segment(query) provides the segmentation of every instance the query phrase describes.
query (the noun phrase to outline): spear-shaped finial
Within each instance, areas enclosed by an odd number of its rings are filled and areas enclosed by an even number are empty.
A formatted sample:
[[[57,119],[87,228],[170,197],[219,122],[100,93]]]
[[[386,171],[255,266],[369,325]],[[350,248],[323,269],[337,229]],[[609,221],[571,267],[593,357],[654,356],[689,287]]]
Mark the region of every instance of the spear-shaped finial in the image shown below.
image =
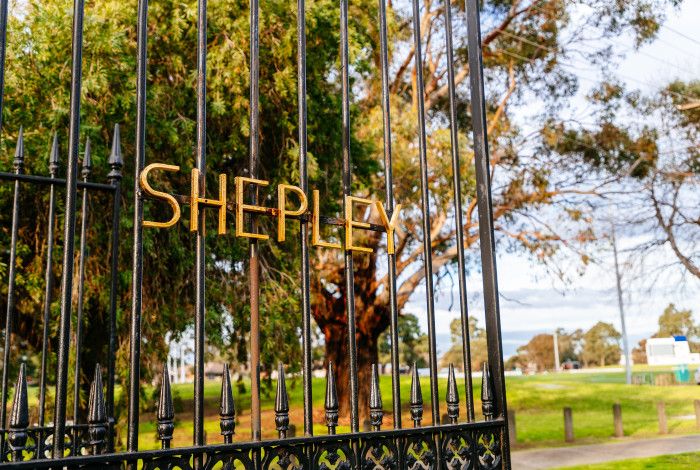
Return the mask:
[[[16,145],[15,154],[13,164],[16,175],[23,172],[24,162],[24,146],[23,127],[20,128]]]
[[[88,430],[90,438],[90,444],[93,448],[93,455],[99,454],[107,432],[107,421],[103,389],[101,368],[98,362],[95,367],[94,378],[90,389],[88,413]]]
[[[379,377],[377,364],[372,364],[371,374],[370,393],[369,403],[370,413],[370,424],[373,431],[379,431],[383,420],[383,410],[381,394],[379,386]]]
[[[49,172],[52,177],[55,177],[59,167],[59,147],[58,136],[56,132],[54,132],[51,150],[49,158]]]
[[[25,363],[21,363],[20,368],[14,393],[13,404],[10,417],[10,430],[8,438],[10,451],[11,451],[13,461],[17,462],[23,460],[23,452],[28,436],[26,430],[29,424],[28,401]]]
[[[223,378],[222,383],[220,405],[220,424],[221,434],[224,438],[224,442],[228,444],[232,442],[235,429],[235,410],[228,364],[224,364]]]
[[[121,170],[123,166],[123,161],[120,138],[120,129],[119,124],[115,124],[112,143],[112,148],[108,163],[112,169],[108,175],[108,179],[114,184],[114,182],[120,180],[122,176]]]
[[[278,366],[278,373],[277,390],[275,404],[275,417],[276,427],[280,438],[286,438],[289,427],[289,405],[284,372],[284,365],[280,362]]]
[[[169,375],[167,363],[163,364],[162,380],[159,400],[156,417],[157,419],[157,427],[158,437],[162,443],[162,448],[166,449],[170,447],[170,442],[173,438],[174,426],[174,408],[171,391]]]
[[[482,368],[482,385],[481,390],[482,410],[485,420],[492,420],[494,416],[494,399],[491,381],[490,371],[488,366],[488,362],[484,362]]]
[[[446,399],[447,407],[447,414],[451,424],[456,424],[459,416],[459,398],[457,385],[453,363],[449,363],[449,367]]]
[[[416,363],[414,361],[412,371],[412,376],[410,396],[410,408],[411,418],[414,422],[414,427],[420,427],[423,414],[423,401],[421,387]]]
[[[81,173],[84,180],[88,179],[91,173],[92,166],[91,157],[91,142],[89,137],[87,137],[85,147],[84,155],[82,165],[82,171]]]
[[[329,435],[334,435],[338,424],[339,412],[339,408],[336,385],[332,362],[329,361],[326,379],[327,379],[326,386],[325,405],[324,403],[326,423]]]

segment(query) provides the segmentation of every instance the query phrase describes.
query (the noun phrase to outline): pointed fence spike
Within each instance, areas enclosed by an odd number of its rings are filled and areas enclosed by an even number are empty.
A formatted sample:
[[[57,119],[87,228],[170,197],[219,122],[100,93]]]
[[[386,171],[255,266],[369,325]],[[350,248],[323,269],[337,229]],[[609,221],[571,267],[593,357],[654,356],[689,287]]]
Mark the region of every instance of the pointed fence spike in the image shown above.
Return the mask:
[[[372,430],[379,431],[383,420],[383,410],[381,394],[379,386],[379,377],[377,364],[372,364],[371,369],[370,398],[369,397],[370,419],[370,425],[372,426]]]
[[[332,435],[335,434],[335,430],[338,424],[339,412],[339,408],[336,385],[332,362],[329,361],[326,379],[327,379],[326,388],[325,402],[324,406],[325,410],[326,425],[328,429],[328,433]]]
[[[28,434],[26,430],[29,425],[28,401],[25,363],[21,363],[19,373],[15,388],[12,408],[10,418],[10,429],[8,437],[9,447],[12,454],[12,460],[15,462],[23,460],[23,452],[28,438]]]
[[[55,176],[58,170],[59,166],[59,149],[58,134],[54,131],[51,150],[49,158],[49,171],[51,176]]]
[[[414,427],[420,427],[423,414],[423,400],[419,376],[416,363],[414,361],[412,371],[412,376],[410,398],[410,408],[411,418],[414,422]]]
[[[24,144],[23,127],[20,127],[15,152],[13,164],[16,173],[22,173],[24,165]]]
[[[446,399],[447,407],[447,414],[451,424],[457,424],[459,413],[459,399],[458,390],[453,363],[449,363],[449,367]]]
[[[163,364],[162,380],[159,400],[156,417],[157,419],[157,427],[158,437],[162,443],[162,448],[166,449],[170,447],[170,442],[173,438],[174,426],[174,408],[171,391],[169,375],[167,363]]]
[[[232,441],[235,430],[235,406],[232,391],[229,368],[228,364],[224,364],[223,378],[222,382],[220,406],[220,424],[221,434],[224,438],[225,443],[231,443]]]
[[[275,404],[275,417],[276,427],[280,438],[285,438],[289,429],[289,406],[284,369],[284,365],[280,362],[278,366],[278,373],[277,390]]]
[[[494,416],[494,399],[488,362],[484,362],[482,368],[482,384],[481,389],[482,411],[486,420],[492,420]]]
[[[90,176],[92,167],[91,156],[91,142],[89,137],[87,137],[85,145],[84,155],[82,165],[82,172],[81,172],[83,179],[87,179]]]
[[[99,454],[103,445],[105,437],[107,433],[107,422],[105,402],[103,391],[102,374],[99,362],[95,367],[94,378],[90,389],[88,415],[88,431],[90,438],[90,444],[93,448],[93,455]]]
[[[115,124],[113,135],[112,146],[111,152],[108,163],[109,163],[111,170],[108,175],[108,179],[113,180],[121,180],[122,174],[123,161],[120,138],[120,129],[119,124]]]

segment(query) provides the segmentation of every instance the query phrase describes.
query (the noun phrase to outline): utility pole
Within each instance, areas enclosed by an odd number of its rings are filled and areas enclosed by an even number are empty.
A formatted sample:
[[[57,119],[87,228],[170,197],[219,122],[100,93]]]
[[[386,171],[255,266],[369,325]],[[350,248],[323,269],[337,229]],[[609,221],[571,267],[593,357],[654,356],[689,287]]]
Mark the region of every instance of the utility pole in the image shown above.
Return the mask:
[[[554,356],[555,366],[555,370],[556,372],[560,371],[560,359],[559,354],[558,335],[556,329],[553,334]]]
[[[630,358],[627,333],[626,330],[625,318],[622,293],[621,280],[616,242],[615,226],[612,223],[612,239],[614,258],[617,290],[618,302],[620,316],[623,341],[623,348],[625,359],[626,383],[631,385],[632,379]]]

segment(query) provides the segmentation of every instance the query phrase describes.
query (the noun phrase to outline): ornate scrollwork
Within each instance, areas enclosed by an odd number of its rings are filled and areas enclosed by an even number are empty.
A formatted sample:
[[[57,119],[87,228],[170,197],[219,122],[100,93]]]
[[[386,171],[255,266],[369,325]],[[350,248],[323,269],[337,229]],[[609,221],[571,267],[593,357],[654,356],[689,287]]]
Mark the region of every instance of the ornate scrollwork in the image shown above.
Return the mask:
[[[443,438],[443,457],[445,469],[453,470],[470,470],[473,468],[471,454],[472,449],[470,444],[471,440],[469,433],[456,431],[445,434]]]
[[[361,470],[379,470],[398,469],[398,451],[392,439],[374,439],[366,441],[363,445],[361,452]]]
[[[52,457],[54,438],[54,433],[47,433],[49,434],[44,434],[45,436],[43,448],[45,458],[50,458]],[[74,448],[74,441],[69,431],[64,436],[64,457],[67,457],[75,455]]]
[[[479,464],[479,469],[488,470],[493,470],[500,467],[502,459],[499,433],[491,431],[492,432],[482,432],[478,434],[477,445],[477,452]]]
[[[303,470],[308,468],[305,456],[304,455],[303,448],[290,446],[277,446],[279,447],[265,448],[264,455],[263,468],[267,470]]]
[[[188,455],[176,455],[167,457],[157,458],[150,460],[144,460],[143,465],[143,470],[192,470],[191,459],[192,456]]]
[[[321,444],[316,451],[314,459],[314,468],[320,470],[350,470],[355,467],[355,458],[349,442],[346,443],[340,442],[329,443]]]
[[[404,457],[407,469],[412,470],[417,470],[421,469],[425,470],[435,468],[436,462],[436,454],[433,440],[427,435],[420,435],[408,438],[405,448]]]
[[[233,452],[218,452],[210,455],[205,466],[205,470],[221,469],[222,470],[231,470],[243,468],[244,469],[253,469],[254,467],[250,451],[235,451]],[[221,462],[222,466],[218,466]]]

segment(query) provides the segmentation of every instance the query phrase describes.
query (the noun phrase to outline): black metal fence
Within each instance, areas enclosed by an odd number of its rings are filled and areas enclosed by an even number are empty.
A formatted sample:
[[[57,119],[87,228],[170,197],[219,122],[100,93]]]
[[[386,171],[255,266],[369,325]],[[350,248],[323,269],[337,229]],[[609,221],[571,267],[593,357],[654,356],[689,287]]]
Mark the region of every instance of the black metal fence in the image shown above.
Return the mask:
[[[58,145],[55,137],[48,176],[25,175],[23,136],[20,130],[12,173],[0,173],[0,180],[14,182],[1,398],[4,405],[0,409],[2,461],[19,468],[318,468],[318,469],[446,468],[474,469],[510,468],[483,80],[478,0],[466,0],[473,136],[489,361],[482,366],[482,420],[476,420],[472,395],[464,243],[457,243],[467,419],[459,421],[460,397],[453,367],[449,367],[446,401],[448,423],[440,423],[431,237],[419,0],[412,0],[417,95],[422,224],[429,350],[431,425],[423,426],[423,392],[414,366],[409,403],[413,427],[402,427],[395,254],[387,254],[390,298],[393,430],[382,430],[383,410],[376,364],[372,368],[371,383],[358,383],[353,295],[345,296],[348,328],[351,433],[335,435],[339,409],[333,366],[329,364],[326,377],[325,423],[328,435],[313,436],[309,237],[310,216],[299,217],[301,261],[303,437],[287,437],[290,424],[284,369],[280,365],[274,414],[278,440],[261,440],[258,240],[251,238],[248,258],[250,292],[251,441],[234,442],[235,409],[228,368],[224,369],[219,417],[224,444],[206,445],[204,431],[205,210],[200,211],[196,233],[194,447],[169,448],[174,433],[174,411],[168,373],[164,368],[157,412],[157,433],[163,448],[156,451],[138,451],[142,283],[143,280],[143,205],[146,197],[136,177],[134,191],[132,302],[126,452],[114,452],[114,370],[120,206],[120,181],[123,164],[118,126],[115,127],[107,183],[90,182],[91,164],[89,141],[85,146],[81,179],[78,179],[84,0],[74,0],[70,127],[66,179],[58,178]],[[8,423],[7,415],[11,331],[15,320],[15,261],[21,192],[48,185],[50,197],[38,423],[30,425],[25,365],[20,366]],[[76,315],[75,350],[79,350],[90,191],[106,191],[112,195],[111,282],[106,387],[98,364],[90,389],[87,423],[78,423],[79,359],[75,362],[74,421],[67,421],[71,316]],[[65,189],[62,277],[53,426],[45,425],[47,354],[57,189]],[[148,0],[138,0],[135,177],[145,169]],[[196,168],[203,176],[206,171],[207,0],[198,0]],[[461,198],[450,0],[444,0],[456,239],[464,240]],[[340,0],[340,29],[343,128],[342,180],[344,197],[351,195],[348,0]],[[299,187],[307,194],[305,0],[297,0]],[[250,0],[250,178],[258,175],[259,98],[258,0]],[[386,206],[390,218],[394,210],[385,0],[379,0]],[[9,0],[0,0],[0,88],[3,88]],[[368,386],[371,431],[359,432],[358,388]],[[344,250],[346,292],[354,292],[352,251]],[[81,214],[77,282],[73,272],[77,213]],[[199,179],[199,197],[204,197],[204,178]],[[255,205],[258,195],[252,190],[247,198]],[[200,198],[200,208],[216,205]],[[79,189],[83,195],[80,212],[77,207]],[[71,303],[77,287],[77,309]],[[249,232],[257,231],[254,217]],[[192,201],[184,196],[177,197],[185,203]]]

